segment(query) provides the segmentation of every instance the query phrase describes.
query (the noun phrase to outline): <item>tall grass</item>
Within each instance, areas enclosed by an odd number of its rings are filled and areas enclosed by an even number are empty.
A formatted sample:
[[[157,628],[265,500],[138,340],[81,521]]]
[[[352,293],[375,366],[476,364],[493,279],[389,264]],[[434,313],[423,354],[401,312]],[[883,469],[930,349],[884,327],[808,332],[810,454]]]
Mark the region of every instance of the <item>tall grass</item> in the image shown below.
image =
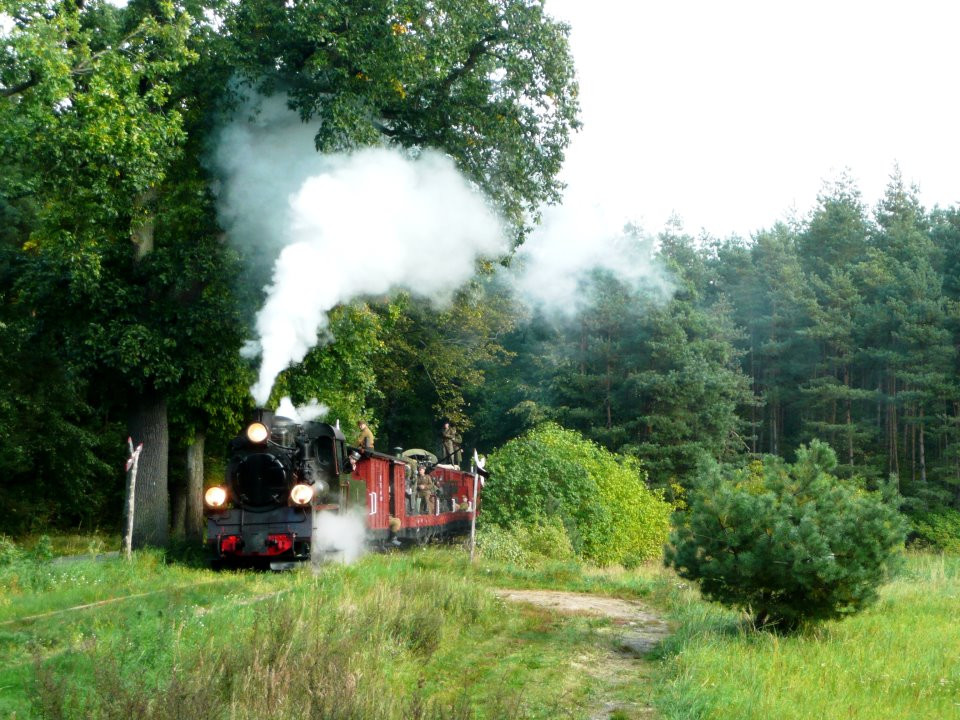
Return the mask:
[[[38,656],[31,685],[31,711],[36,717],[124,719],[209,718],[251,719],[348,718],[380,720],[418,718],[534,718],[579,717],[590,695],[589,681],[571,667],[570,656],[595,645],[594,629],[587,623],[571,626],[543,611],[508,606],[458,572],[425,568],[411,554],[397,557],[371,557],[352,567],[331,566],[318,576],[305,572],[280,576],[241,574],[236,580],[257,579],[267,592],[226,597],[222,602],[194,604],[182,601],[164,606],[152,598],[130,622],[117,626],[107,619],[86,627],[87,637],[61,654]]]
[[[546,562],[533,566],[469,561],[457,551],[426,550],[403,554],[369,556],[353,567],[329,566],[321,574],[213,573],[165,563],[162,556],[141,553],[133,562],[82,562],[63,566],[27,559],[0,568],[0,717],[153,719],[394,718],[587,718],[614,701],[621,715],[641,717],[652,686],[659,718],[715,720],[835,718],[960,718],[960,629],[954,615],[960,592],[960,559],[926,555],[908,556],[900,575],[883,589],[879,603],[858,616],[784,636],[755,631],[741,615],[706,602],[668,570],[652,566],[633,571],[593,569],[569,562]],[[655,607],[670,608],[675,633],[658,650],[656,665],[615,657],[610,622],[599,618],[561,617],[541,609],[504,603],[488,591],[493,587],[550,588],[645,599]],[[75,611],[70,604],[113,593],[115,603]],[[31,619],[38,609],[56,614]]]
[[[679,629],[663,649],[665,661],[659,676],[657,705],[664,718],[757,720],[769,718],[793,719],[848,718],[867,720],[960,717],[960,625],[956,621],[957,600],[960,595],[960,558],[918,555],[909,557],[900,575],[883,589],[879,603],[861,614],[845,620],[812,627],[794,635],[782,636],[753,630],[740,615],[703,603],[689,590],[678,590],[673,598]]]

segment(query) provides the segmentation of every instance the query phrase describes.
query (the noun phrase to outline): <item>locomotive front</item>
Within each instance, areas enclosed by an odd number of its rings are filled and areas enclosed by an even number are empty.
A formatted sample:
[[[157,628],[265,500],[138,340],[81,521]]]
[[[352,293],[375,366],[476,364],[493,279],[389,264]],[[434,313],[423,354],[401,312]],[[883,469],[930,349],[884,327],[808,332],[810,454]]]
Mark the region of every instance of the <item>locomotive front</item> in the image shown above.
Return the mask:
[[[229,445],[229,461],[224,484],[206,489],[203,508],[207,519],[207,543],[218,558],[229,560],[265,561],[305,559],[310,557],[310,544],[315,512],[319,510],[336,510],[341,506],[343,490],[339,478],[349,467],[344,436],[339,428],[324,423],[308,422],[302,424],[266,411],[258,411],[255,419]]]

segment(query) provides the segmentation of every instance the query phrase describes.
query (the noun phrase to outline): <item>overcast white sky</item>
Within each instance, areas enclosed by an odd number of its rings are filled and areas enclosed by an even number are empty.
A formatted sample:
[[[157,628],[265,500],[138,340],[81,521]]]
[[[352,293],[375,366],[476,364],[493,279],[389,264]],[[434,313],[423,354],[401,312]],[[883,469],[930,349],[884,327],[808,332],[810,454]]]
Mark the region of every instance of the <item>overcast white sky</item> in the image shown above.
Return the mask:
[[[745,236],[795,212],[806,215],[823,183],[848,167],[871,207],[879,198],[896,161],[908,181],[919,183],[924,204],[950,205],[960,201],[960,155],[957,78],[960,67],[960,2],[924,0],[879,1],[685,0],[547,0],[547,10],[572,26],[571,43],[579,74],[584,127],[569,151],[564,174],[569,185],[568,204],[590,204],[612,218],[639,221],[649,231],[658,231],[674,211],[693,235],[703,228],[720,237],[735,232]]]
[[[586,208],[618,227],[624,220],[637,221],[649,231],[658,231],[673,213],[679,214],[687,231],[747,235],[795,212],[806,215],[823,183],[849,167],[871,207],[881,195],[895,161],[908,181],[917,182],[926,205],[960,203],[960,94],[957,89],[960,66],[960,1],[940,0],[547,0],[547,11],[572,25],[572,46],[579,73],[584,126],[569,151],[564,176],[569,185],[567,213]]]

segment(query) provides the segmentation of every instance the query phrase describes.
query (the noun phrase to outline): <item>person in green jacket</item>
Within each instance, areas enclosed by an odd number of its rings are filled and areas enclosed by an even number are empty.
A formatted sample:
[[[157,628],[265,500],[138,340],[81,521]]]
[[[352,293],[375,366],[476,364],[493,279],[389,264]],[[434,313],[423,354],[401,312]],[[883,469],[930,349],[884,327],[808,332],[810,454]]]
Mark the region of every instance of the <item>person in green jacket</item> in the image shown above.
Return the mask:
[[[441,431],[443,452],[442,463],[454,465],[460,467],[462,460],[462,437],[456,427],[449,422],[445,422]]]
[[[355,444],[359,449],[366,451],[372,451],[374,448],[374,436],[365,422],[362,419],[358,424],[359,432]]]
[[[422,465],[418,467],[418,473],[415,480],[417,497],[417,511],[428,514],[432,514],[435,510],[434,506],[436,493],[436,485],[431,475],[426,472],[426,467]]]

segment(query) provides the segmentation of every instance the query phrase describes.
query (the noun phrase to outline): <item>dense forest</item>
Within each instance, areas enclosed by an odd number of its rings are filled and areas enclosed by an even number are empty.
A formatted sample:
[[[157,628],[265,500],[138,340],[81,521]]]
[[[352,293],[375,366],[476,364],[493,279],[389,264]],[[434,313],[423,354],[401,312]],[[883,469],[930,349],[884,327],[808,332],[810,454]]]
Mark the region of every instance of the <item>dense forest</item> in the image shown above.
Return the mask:
[[[224,238],[213,189],[218,180],[207,159],[213,136],[248,93],[283,95],[304,121],[317,122],[316,148],[327,153],[386,143],[411,150],[438,148],[492,200],[518,248],[536,224],[538,209],[561,198],[556,176],[577,120],[577,91],[564,26],[548,19],[537,1],[371,2],[361,13],[350,4],[133,0],[123,9],[104,2],[34,2],[0,5],[12,20],[0,47],[0,434],[5,440],[0,459],[0,531],[22,532],[51,527],[119,526],[127,435],[144,441],[145,505],[154,521],[140,529],[139,542],[165,544],[168,534],[197,534],[201,483],[218,472],[221,449],[254,404],[248,392],[257,368],[241,352],[263,299],[264,266]],[[675,228],[652,238],[627,227],[622,242],[654,242],[656,265],[669,293],[603,269],[583,268],[575,311],[560,314],[527,304],[508,290],[512,256],[482,259],[474,278],[445,305],[429,305],[407,291],[337,305],[319,344],[278,378],[269,402],[320,400],[346,428],[363,418],[376,430],[378,449],[437,445],[442,420],[458,423],[469,447],[492,449],[544,421],[553,421],[643,463],[651,483],[680,495],[706,457],[734,464],[769,453],[789,459],[800,445],[818,437],[831,445],[840,460],[838,474],[877,484],[893,476],[913,513],[960,506],[960,304],[960,209],[925,209],[895,168],[883,199],[871,209],[845,177],[827,185],[806,217],[740,238],[692,237]]]
[[[491,369],[481,405],[483,441],[494,445],[541,418],[555,419],[614,450],[641,458],[661,486],[689,478],[703,455],[725,460],[769,454],[790,458],[797,447],[817,437],[831,444],[840,460],[839,474],[876,481],[893,476],[911,509],[957,504],[960,491],[960,388],[957,371],[960,216],[955,208],[926,211],[895,168],[883,197],[875,208],[866,208],[855,185],[846,178],[825,185],[817,203],[801,221],[776,224],[749,239],[694,237],[668,231],[657,237],[659,259],[676,287],[669,301],[660,301],[657,294],[629,288],[614,277],[594,277],[586,286],[590,302],[573,317],[557,322],[538,316],[512,330],[503,340],[513,362]]]

